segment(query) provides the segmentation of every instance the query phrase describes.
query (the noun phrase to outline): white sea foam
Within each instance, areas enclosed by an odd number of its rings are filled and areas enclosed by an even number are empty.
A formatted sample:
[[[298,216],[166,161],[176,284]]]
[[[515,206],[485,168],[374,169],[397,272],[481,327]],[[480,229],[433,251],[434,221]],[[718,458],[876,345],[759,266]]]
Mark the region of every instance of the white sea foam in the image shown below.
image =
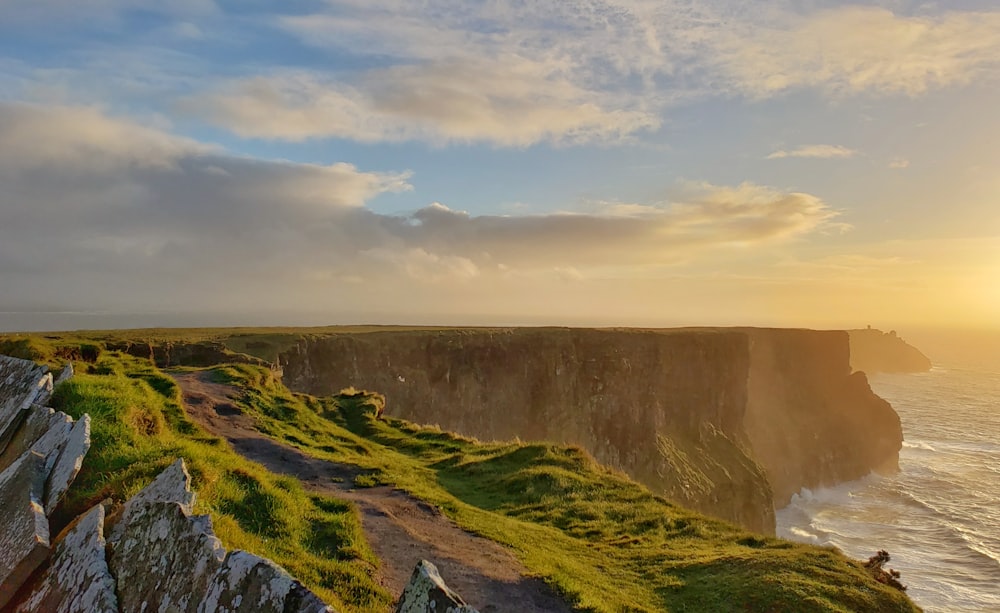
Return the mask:
[[[778,512],[778,535],[804,542],[834,545],[853,557],[865,559],[879,549],[887,549],[892,556],[892,566],[901,572],[910,596],[929,613],[1000,612],[1000,442],[994,439],[1000,431],[1000,374],[949,366],[918,375],[875,375],[871,380],[873,389],[892,403],[901,418],[905,435],[898,474],[884,477],[876,475],[834,487],[805,489],[794,496],[788,506]]]

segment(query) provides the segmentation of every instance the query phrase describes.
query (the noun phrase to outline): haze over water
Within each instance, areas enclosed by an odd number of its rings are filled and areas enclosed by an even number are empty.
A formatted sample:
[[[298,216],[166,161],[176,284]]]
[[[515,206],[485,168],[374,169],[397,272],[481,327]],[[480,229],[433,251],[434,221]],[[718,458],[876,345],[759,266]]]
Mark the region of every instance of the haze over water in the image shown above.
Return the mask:
[[[885,477],[873,475],[861,480],[818,491],[804,490],[789,506],[778,512],[778,535],[800,541],[835,545],[852,557],[865,559],[883,548],[892,554],[890,566],[900,571],[910,596],[928,612],[1000,612],[1000,439],[1000,359],[988,356],[948,359],[925,374],[877,374],[870,378],[873,390],[892,404],[901,418],[905,441],[900,454],[900,473]]]

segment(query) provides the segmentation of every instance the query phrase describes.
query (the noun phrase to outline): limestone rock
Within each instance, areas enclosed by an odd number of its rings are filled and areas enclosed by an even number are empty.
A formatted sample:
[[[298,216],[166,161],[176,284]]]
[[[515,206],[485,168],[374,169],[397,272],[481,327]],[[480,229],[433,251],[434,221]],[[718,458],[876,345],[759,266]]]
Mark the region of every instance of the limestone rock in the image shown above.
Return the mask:
[[[416,566],[396,608],[396,613],[478,613],[474,608],[466,604],[460,596],[447,587],[434,564],[422,559]]]
[[[40,405],[49,397],[52,387],[52,378],[46,367],[37,365],[30,361],[0,355],[0,452],[5,447],[23,419],[28,416],[26,412],[34,402],[41,400]]]
[[[52,427],[62,421],[62,414],[57,415],[53,409],[33,404],[27,412],[26,418],[17,432],[13,434],[6,448],[0,455],[0,470],[5,469],[30,448]]]
[[[71,362],[67,362],[63,369],[56,378],[53,383],[53,388],[66,381],[73,377],[75,373],[73,366]]]
[[[18,613],[27,613],[39,611],[58,613],[117,613],[118,609],[115,593],[115,582],[108,567],[105,555],[105,541],[103,532],[105,512],[103,506],[97,505],[81,517],[69,528],[55,545],[55,553],[50,565],[34,584],[31,592],[14,610]]]
[[[206,526],[203,522],[192,522],[183,505],[177,502],[165,502],[153,500],[134,504],[120,520],[112,534],[109,567],[117,580],[119,603],[123,611],[153,611],[196,612],[217,570],[222,566],[225,551],[220,541],[212,533],[201,530]]]
[[[185,513],[189,515],[193,512],[195,494],[190,489],[190,476],[182,459],[178,459],[161,473],[145,488],[126,502],[121,512],[120,518],[112,529],[109,539],[112,543],[120,540],[122,531],[129,523],[136,513],[143,513],[142,507],[147,503],[156,502],[172,502],[180,504]]]
[[[0,474],[0,556],[0,609],[2,609],[48,554],[50,538],[48,522],[41,504],[45,478],[46,458],[40,454],[30,451],[23,455]]]
[[[190,477],[182,460],[178,460],[159,475],[152,483],[126,503],[109,539],[111,547],[110,568],[117,580],[119,601],[122,611],[221,612],[283,612],[322,613],[333,612],[321,600],[271,561],[243,551],[226,552],[214,534],[210,516],[191,516],[195,496],[189,487]]]
[[[271,561],[243,551],[234,551],[228,554],[223,565],[217,572],[206,596],[198,610],[203,613],[269,612],[280,613],[286,611],[293,611],[305,613],[332,613],[334,610]]]
[[[48,478],[45,494],[45,511],[47,515],[52,513],[62,499],[82,467],[83,460],[90,447],[90,416],[85,414],[73,424],[66,438],[67,439]]]

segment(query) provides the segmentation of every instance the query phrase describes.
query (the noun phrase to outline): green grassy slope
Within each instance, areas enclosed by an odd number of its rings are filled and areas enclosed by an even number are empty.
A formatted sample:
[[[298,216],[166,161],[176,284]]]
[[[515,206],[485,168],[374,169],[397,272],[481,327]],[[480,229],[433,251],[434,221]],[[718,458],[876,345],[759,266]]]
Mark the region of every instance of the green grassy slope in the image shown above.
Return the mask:
[[[580,449],[541,444],[487,444],[398,420],[376,418],[381,398],[376,394],[348,390],[334,398],[317,398],[290,393],[267,369],[243,363],[214,366],[211,376],[241,388],[240,408],[256,419],[262,431],[315,456],[358,466],[365,471],[354,485],[392,484],[438,507],[462,527],[510,547],[530,571],[546,580],[582,611],[918,611],[903,594],[875,582],[858,563],[833,550],[762,537],[670,504],[622,475],[601,467]],[[272,558],[337,607],[349,611],[386,610],[391,598],[368,578],[376,561],[365,543],[354,510],[340,501],[307,495],[294,480],[273,475],[236,455],[223,440],[205,434],[184,416],[175,383],[147,360],[105,353],[82,374],[59,389],[54,403],[74,416],[88,411],[94,419],[94,444],[68,502],[74,513],[109,495],[119,500],[136,491],[178,455],[188,459],[199,495],[198,510],[211,514],[222,542]],[[54,336],[36,341],[34,360],[57,362],[66,345],[106,340]]]

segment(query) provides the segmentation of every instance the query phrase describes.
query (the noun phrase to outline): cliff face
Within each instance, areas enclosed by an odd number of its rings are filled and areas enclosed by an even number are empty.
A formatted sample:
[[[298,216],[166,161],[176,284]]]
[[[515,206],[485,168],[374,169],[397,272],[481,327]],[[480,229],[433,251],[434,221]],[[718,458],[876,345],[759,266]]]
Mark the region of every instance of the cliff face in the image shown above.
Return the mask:
[[[897,469],[898,453],[903,439],[899,417],[888,403],[872,392],[864,372],[851,373],[848,334],[842,331],[750,330],[751,362],[748,378],[748,403],[744,423],[755,457],[764,466],[773,490],[775,506],[782,507],[803,487],[825,486],[859,478],[873,471],[891,471]]]
[[[382,392],[387,398],[387,414],[485,439],[545,440],[581,445],[604,464],[620,469],[673,501],[761,532],[774,532],[773,501],[782,502],[797,489],[858,477],[885,460],[893,463],[901,435],[890,419],[858,421],[869,412],[896,414],[870,391],[864,378],[850,378],[846,333],[737,329],[623,330],[549,329],[450,329],[337,334],[307,340],[281,355],[285,383],[294,390],[326,395],[350,386]]]
[[[930,370],[932,366],[931,360],[918,349],[906,342],[893,331],[886,333],[876,329],[867,329],[849,330],[851,351],[850,363],[853,369],[868,373],[885,372],[890,373],[923,372]]]

